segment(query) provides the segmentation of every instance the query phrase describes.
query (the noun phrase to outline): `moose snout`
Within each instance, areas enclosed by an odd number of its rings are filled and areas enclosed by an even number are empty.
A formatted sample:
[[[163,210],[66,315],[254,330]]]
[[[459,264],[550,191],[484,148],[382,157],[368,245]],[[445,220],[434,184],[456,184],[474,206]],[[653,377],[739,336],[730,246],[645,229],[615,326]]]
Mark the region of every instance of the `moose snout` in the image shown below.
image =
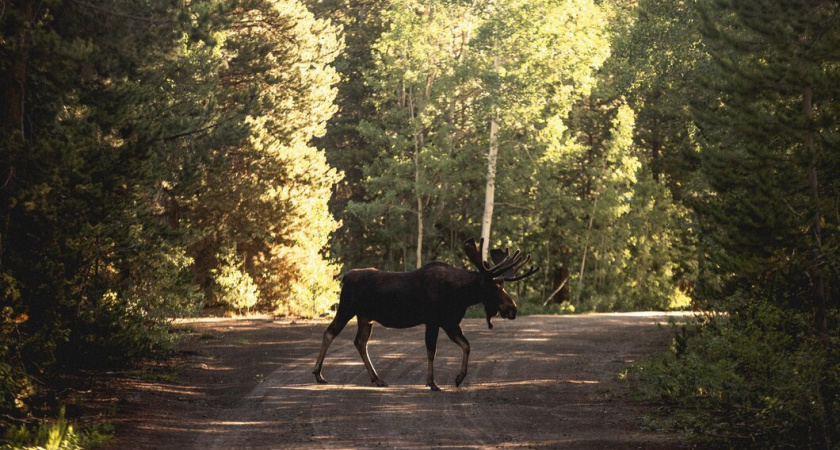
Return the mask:
[[[511,307],[513,308],[509,308],[504,311],[503,312],[505,318],[512,320],[516,318],[517,311],[516,307]]]

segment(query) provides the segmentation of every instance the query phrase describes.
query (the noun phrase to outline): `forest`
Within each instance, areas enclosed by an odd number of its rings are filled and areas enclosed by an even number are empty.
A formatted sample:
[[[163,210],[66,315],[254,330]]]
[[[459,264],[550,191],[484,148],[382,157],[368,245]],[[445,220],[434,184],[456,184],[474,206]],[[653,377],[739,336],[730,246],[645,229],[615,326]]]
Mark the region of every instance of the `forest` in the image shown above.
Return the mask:
[[[740,448],[840,448],[840,234],[840,2],[823,0],[267,0],[0,0],[0,410],[4,417],[28,416],[53,378],[75,368],[114,364],[171,349],[176,343],[170,321],[214,306],[235,312],[266,311],[289,317],[327,317],[337,302],[341,275],[356,267],[411,270],[436,259],[467,268],[462,242],[483,236],[487,246],[521,248],[541,266],[541,272],[513,286],[522,313],[566,313],[679,309],[699,312],[689,324],[677,325],[670,351],[627,369],[641,396],[671,411],[663,427],[691,432],[722,445]]]

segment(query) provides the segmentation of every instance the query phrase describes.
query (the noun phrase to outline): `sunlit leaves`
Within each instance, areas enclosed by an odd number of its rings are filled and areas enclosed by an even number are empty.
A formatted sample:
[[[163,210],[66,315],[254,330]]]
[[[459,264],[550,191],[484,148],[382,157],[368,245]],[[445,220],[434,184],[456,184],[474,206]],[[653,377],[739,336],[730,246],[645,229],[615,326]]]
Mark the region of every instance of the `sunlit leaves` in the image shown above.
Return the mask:
[[[433,242],[445,242],[448,249],[457,249],[456,240],[475,231],[483,198],[490,117],[497,117],[501,126],[499,134],[501,164],[497,182],[501,189],[496,202],[520,206],[519,214],[530,209],[528,187],[517,181],[535,170],[531,166],[540,156],[540,148],[562,140],[565,121],[574,101],[584,96],[594,83],[594,72],[609,54],[605,10],[591,1],[487,2],[397,1],[389,10],[390,25],[373,47],[375,66],[365,78],[375,93],[374,101],[382,119],[362,123],[359,128],[381,155],[367,169],[370,198],[368,206],[355,203],[349,208],[367,221],[379,224],[385,211],[407,220],[416,221],[418,197],[431,226]],[[522,219],[501,220],[500,237],[509,234]],[[403,228],[402,246],[412,241],[409,228]],[[387,231],[377,226],[375,235]]]
[[[229,24],[223,31],[221,54],[225,63],[219,66],[219,94],[226,100],[215,113],[219,122],[232,121],[237,125],[239,135],[226,136],[219,153],[210,153],[209,163],[203,166],[202,187],[192,201],[188,219],[193,227],[206,233],[192,250],[198,255],[196,271],[213,299],[213,283],[223,279],[211,275],[220,248],[235,249],[242,263],[228,266],[241,271],[242,280],[252,280],[259,293],[259,306],[276,308],[279,312],[312,315],[322,314],[336,294],[337,284],[333,278],[336,267],[321,254],[329,236],[338,226],[328,211],[327,204],[333,186],[341,176],[328,166],[323,152],[311,146],[312,139],[325,133],[325,124],[335,111],[337,73],[329,64],[342,49],[336,28],[324,20],[318,20],[298,1],[256,0],[242,5],[223,18]],[[312,299],[326,297],[313,307]]]

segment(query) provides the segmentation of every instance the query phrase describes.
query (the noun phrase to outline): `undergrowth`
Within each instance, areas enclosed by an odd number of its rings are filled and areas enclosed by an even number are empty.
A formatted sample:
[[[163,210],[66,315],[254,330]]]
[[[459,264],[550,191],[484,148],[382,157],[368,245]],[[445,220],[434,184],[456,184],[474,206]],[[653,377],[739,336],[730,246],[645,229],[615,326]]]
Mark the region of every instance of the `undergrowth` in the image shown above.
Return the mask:
[[[828,342],[819,341],[811,332],[807,315],[764,305],[725,315],[702,315],[687,325],[674,325],[676,334],[669,351],[630,367],[624,376],[637,381],[636,391],[641,399],[660,404],[660,413],[641,418],[645,428],[680,432],[692,440],[732,448],[840,449],[840,421],[834,412],[840,409],[840,340],[835,326]]]
[[[105,424],[79,432],[70,421],[66,419],[65,412],[62,408],[58,417],[55,421],[49,421],[41,422],[33,426],[22,425],[8,429],[0,443],[0,450],[80,450],[96,448],[104,445],[113,438],[113,425]]]

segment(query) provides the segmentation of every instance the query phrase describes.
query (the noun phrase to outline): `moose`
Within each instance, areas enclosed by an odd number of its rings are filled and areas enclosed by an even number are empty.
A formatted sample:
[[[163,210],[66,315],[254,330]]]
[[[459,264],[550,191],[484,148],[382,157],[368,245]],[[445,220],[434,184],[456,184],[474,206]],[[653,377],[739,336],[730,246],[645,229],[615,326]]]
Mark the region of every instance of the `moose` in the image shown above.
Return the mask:
[[[439,330],[443,329],[449,338],[462,349],[461,369],[455,380],[455,385],[460,386],[467,374],[470,345],[462,332],[460,324],[469,306],[483,303],[488,327],[492,328],[491,318],[497,314],[511,320],[516,318],[517,306],[504,289],[504,283],[521,280],[534,274],[540,269],[534,265],[520,276],[516,274],[531,260],[530,255],[522,257],[519,249],[511,256],[509,250],[491,249],[492,265],[485,262],[482,239],[478,246],[472,237],[464,243],[465,253],[478,272],[460,269],[439,261],[430,262],[411,272],[391,272],[371,268],[351,270],[344,277],[336,316],[324,332],[322,344],[313,372],[318,383],[327,383],[322,373],[324,358],[331,343],[353,317],[357,317],[358,329],[354,342],[372,382],[378,386],[387,386],[374,369],[368,354],[367,347],[374,321],[388,328],[409,328],[424,324],[428,363],[426,385],[434,391],[441,391],[434,379],[433,366]]]

